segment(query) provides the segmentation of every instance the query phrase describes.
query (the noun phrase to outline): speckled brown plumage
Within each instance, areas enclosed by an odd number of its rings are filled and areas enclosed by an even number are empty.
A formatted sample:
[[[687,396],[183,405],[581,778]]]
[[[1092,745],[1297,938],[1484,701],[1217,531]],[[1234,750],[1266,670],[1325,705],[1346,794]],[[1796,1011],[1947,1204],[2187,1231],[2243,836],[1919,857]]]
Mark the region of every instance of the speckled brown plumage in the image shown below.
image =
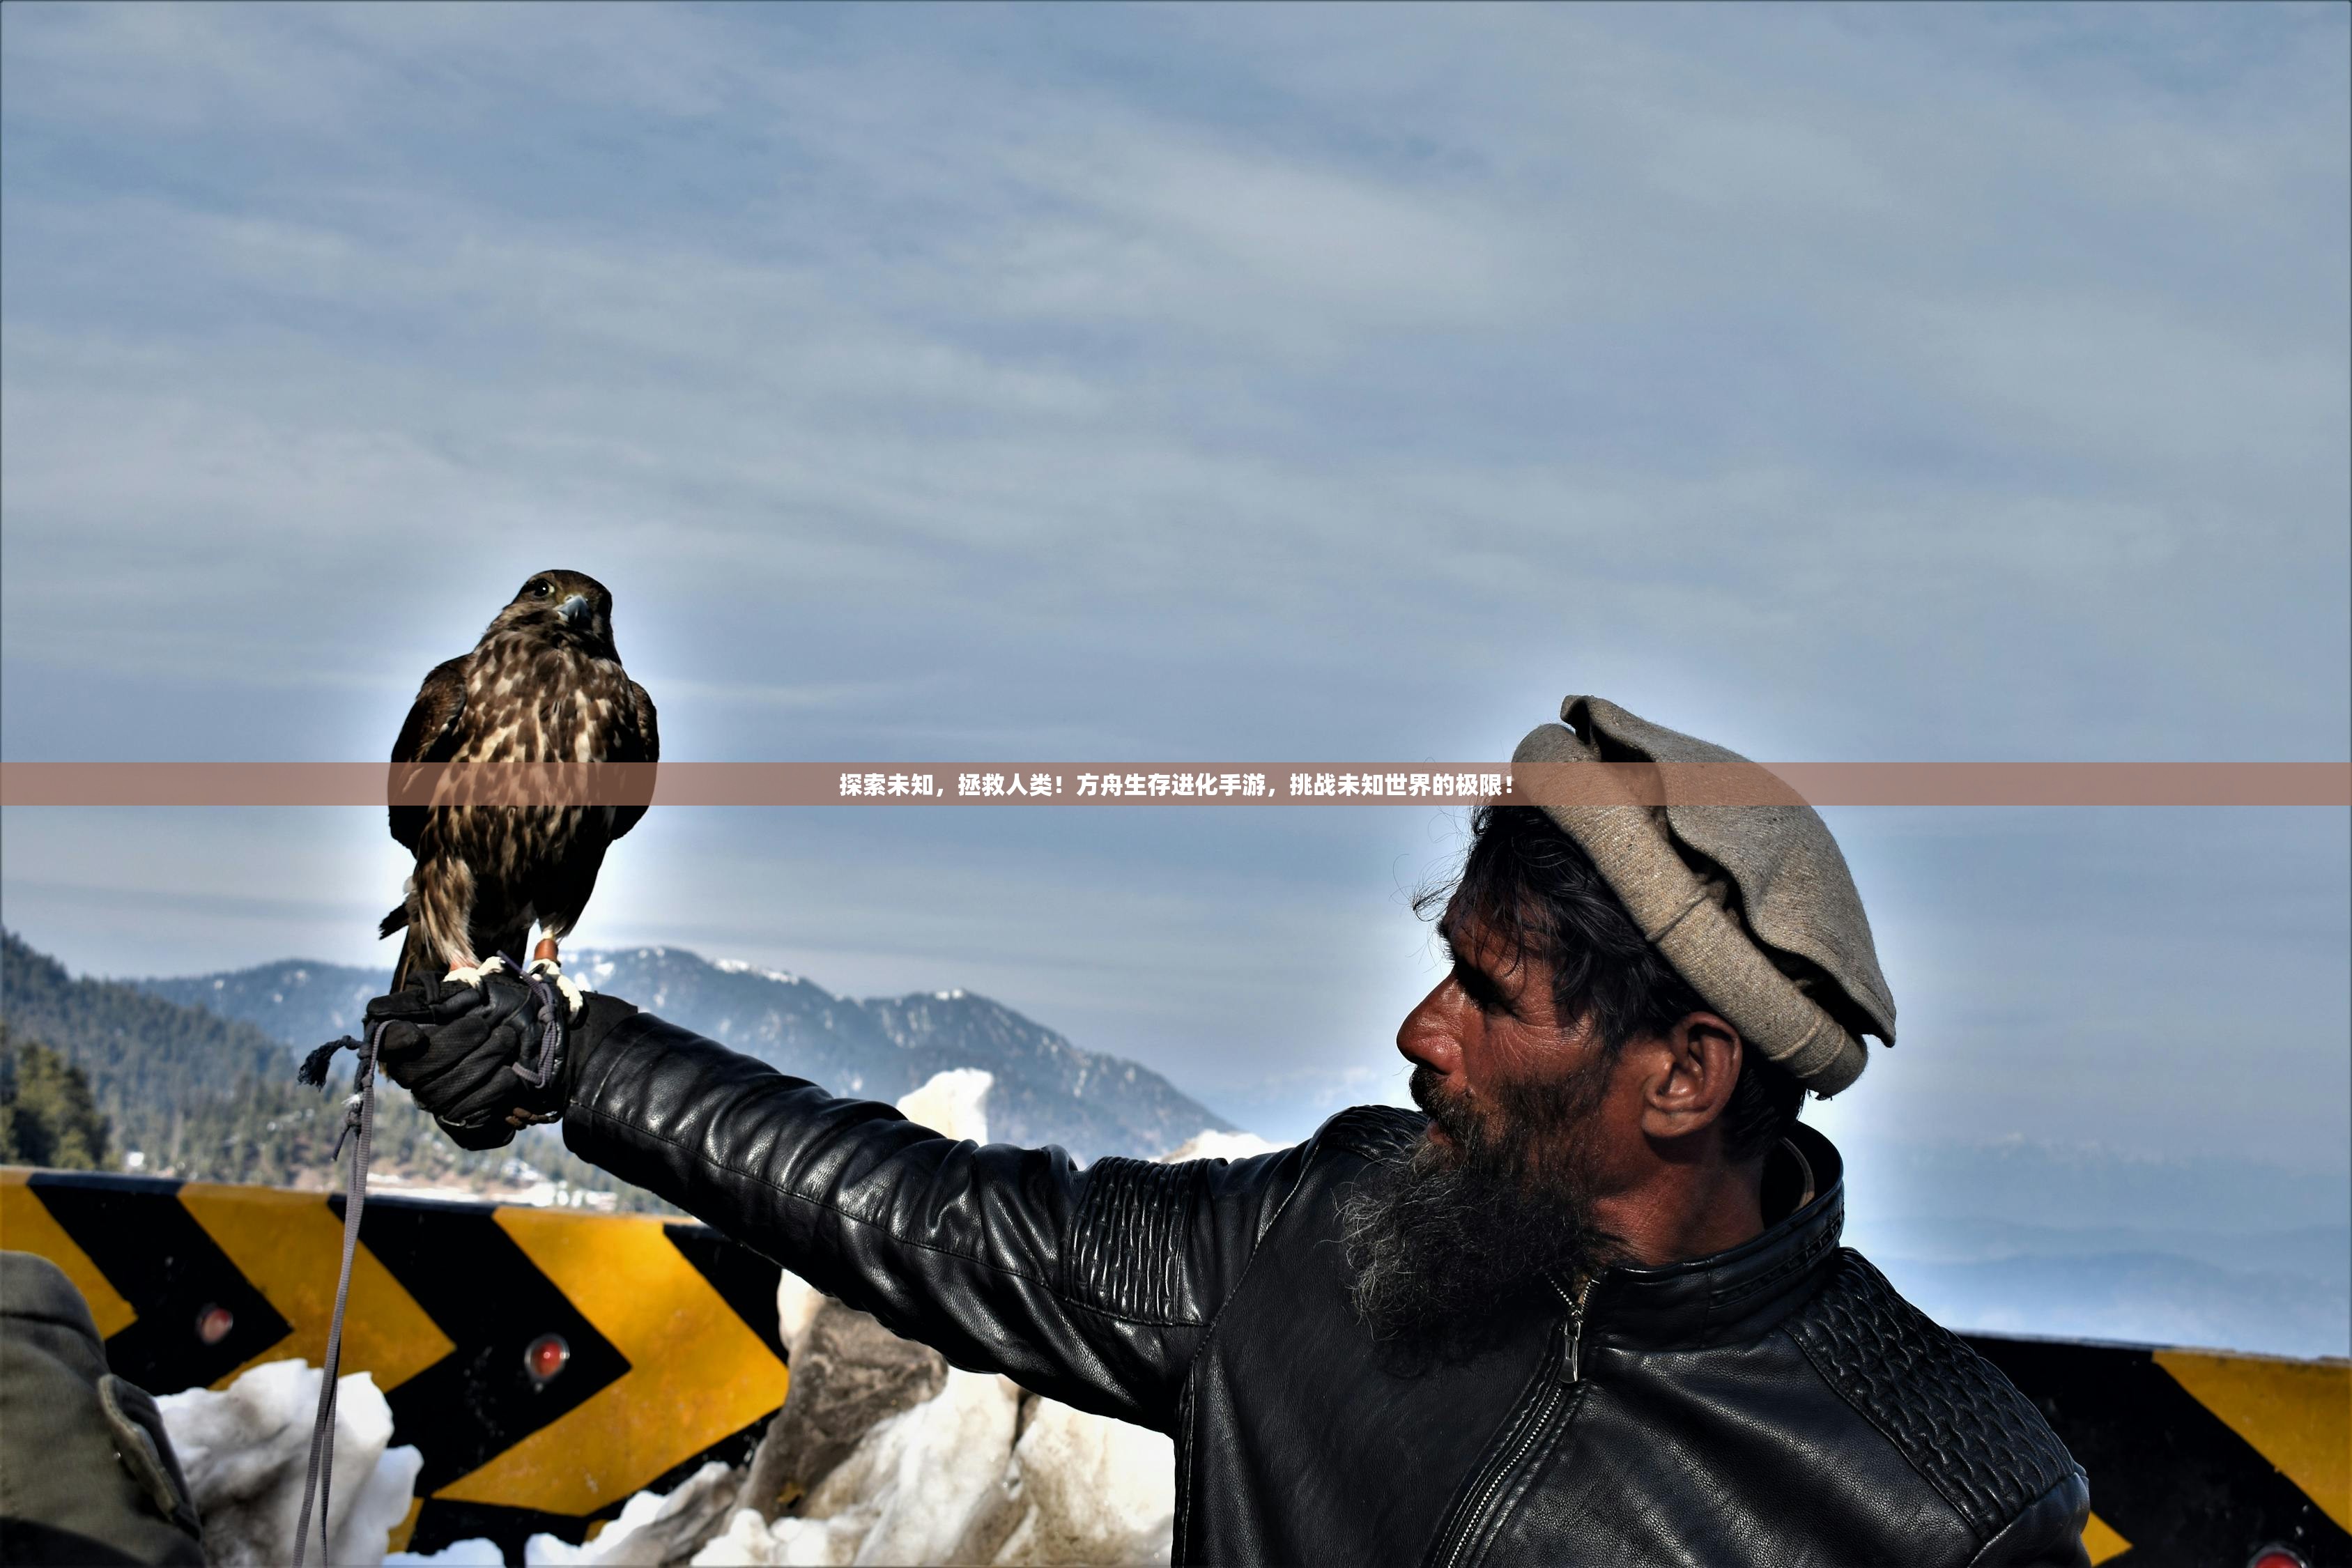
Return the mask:
[[[610,593],[583,573],[551,571],[536,574],[496,617],[472,652],[439,665],[426,677],[394,748],[392,762],[655,762],[659,757],[656,710],[645,690],[626,676],[612,640]],[[635,826],[646,806],[436,805],[391,807],[391,835],[417,856],[404,902],[383,921],[383,934],[408,927],[394,988],[425,963],[465,970],[500,952],[521,960],[533,922],[551,942],[568,934],[585,908],[607,847]]]

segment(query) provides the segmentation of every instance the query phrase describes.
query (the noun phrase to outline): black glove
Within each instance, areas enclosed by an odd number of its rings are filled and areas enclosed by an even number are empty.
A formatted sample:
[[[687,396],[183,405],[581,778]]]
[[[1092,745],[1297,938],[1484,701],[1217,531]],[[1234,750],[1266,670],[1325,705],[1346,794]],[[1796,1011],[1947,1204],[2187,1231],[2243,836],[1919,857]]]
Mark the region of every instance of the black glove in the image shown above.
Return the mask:
[[[371,1001],[365,1011],[365,1029],[372,1038],[381,1025],[377,1062],[462,1147],[477,1150],[504,1146],[521,1125],[555,1120],[568,1100],[568,1042],[562,998],[556,994],[551,1006],[530,984],[509,973],[493,972],[475,985],[456,984],[427,974],[415,975],[403,991]],[[558,1031],[553,1055],[547,1055],[547,1030]]]

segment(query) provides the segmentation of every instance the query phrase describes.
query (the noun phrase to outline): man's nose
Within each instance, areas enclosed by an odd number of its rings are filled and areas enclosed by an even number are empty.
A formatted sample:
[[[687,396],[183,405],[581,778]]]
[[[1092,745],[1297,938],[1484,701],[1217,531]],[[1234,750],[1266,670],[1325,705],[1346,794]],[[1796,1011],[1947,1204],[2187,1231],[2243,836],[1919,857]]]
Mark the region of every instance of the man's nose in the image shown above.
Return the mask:
[[[1450,975],[1439,983],[1405,1017],[1397,1035],[1397,1047],[1407,1059],[1448,1078],[1459,1070],[1462,1058],[1457,1004],[1465,1003]]]

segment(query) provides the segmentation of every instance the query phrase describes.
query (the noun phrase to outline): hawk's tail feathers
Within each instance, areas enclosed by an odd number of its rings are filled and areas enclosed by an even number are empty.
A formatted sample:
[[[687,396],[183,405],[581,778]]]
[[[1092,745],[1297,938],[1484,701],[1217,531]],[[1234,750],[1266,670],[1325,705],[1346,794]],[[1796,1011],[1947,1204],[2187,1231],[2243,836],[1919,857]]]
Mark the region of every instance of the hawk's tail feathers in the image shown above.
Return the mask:
[[[393,975],[390,990],[394,994],[404,989],[411,975],[418,966],[423,944],[421,933],[413,928],[404,941]]]

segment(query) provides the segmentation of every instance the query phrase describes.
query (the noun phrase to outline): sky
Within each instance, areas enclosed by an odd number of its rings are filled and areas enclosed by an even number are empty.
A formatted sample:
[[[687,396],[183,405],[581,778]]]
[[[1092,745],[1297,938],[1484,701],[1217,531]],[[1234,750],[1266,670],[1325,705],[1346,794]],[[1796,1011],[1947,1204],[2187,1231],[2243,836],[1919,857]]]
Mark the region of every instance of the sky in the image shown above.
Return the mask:
[[[2343,760],[2352,752],[2352,89],[2342,6],[797,7],[58,6],[0,7],[0,754],[10,760],[367,760],[383,756],[425,668],[464,649],[530,572],[584,569],[613,589],[618,642],[678,760],[875,763],[1496,760],[1580,691],[1764,760]],[[966,986],[1159,1071],[1234,1121],[1288,1139],[1342,1104],[1400,1095],[1395,1025],[1441,971],[1409,896],[1460,854],[1461,814],[1422,805],[1281,811],[657,809],[611,856],[578,943],[667,942],[785,969],[853,995]],[[1901,1010],[1901,1043],[1816,1120],[1857,1142],[2053,1141],[2144,1155],[2250,1156],[2340,1180],[2352,1121],[2352,826],[2341,809],[1832,809]],[[376,811],[8,809],[0,825],[0,919],[84,973],[185,973],[291,956],[390,964],[373,931],[406,868]]]

